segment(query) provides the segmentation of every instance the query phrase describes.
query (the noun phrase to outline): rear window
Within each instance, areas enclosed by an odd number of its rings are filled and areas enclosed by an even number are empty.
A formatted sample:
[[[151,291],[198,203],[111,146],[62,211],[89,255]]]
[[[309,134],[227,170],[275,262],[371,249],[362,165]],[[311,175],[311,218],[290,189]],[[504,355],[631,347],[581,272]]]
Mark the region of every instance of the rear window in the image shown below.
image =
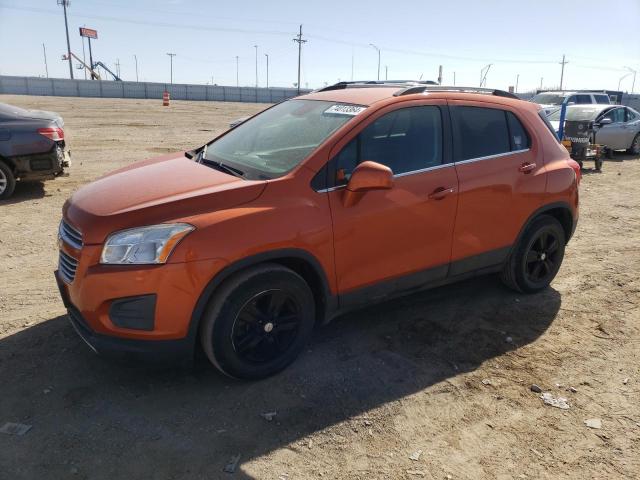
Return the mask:
[[[456,159],[460,161],[479,158],[527,149],[530,147],[530,140],[525,128],[513,113],[500,109],[477,107],[454,107],[452,111],[454,122],[454,139],[456,150]]]

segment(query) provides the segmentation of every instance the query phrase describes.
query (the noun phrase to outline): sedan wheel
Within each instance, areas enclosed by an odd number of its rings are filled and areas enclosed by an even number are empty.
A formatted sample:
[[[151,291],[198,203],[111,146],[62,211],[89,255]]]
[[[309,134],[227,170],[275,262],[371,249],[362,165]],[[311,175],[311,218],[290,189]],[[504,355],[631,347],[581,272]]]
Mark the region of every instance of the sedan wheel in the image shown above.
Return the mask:
[[[640,133],[638,133],[634,138],[632,143],[628,151],[628,153],[632,154],[633,155],[639,155],[640,153]]]
[[[15,178],[12,172],[8,166],[0,160],[0,200],[8,198],[13,194],[15,187]]]

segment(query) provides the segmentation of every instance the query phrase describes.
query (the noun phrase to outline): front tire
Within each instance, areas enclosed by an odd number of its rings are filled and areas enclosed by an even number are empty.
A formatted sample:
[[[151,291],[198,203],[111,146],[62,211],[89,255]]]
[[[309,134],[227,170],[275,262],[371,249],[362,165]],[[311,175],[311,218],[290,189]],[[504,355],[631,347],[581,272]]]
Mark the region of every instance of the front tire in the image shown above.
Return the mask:
[[[634,138],[629,149],[626,152],[632,155],[640,155],[640,133],[638,133]]]
[[[12,171],[4,162],[0,160],[0,200],[8,199],[13,193],[15,189],[16,181]]]
[[[211,363],[226,375],[237,378],[256,379],[270,376],[284,369],[297,358],[311,336],[315,320],[315,306],[313,294],[304,279],[292,270],[277,264],[264,264],[236,274],[224,282],[207,307],[200,329],[200,336],[203,349]]]
[[[502,274],[502,280],[510,288],[525,293],[534,293],[547,288],[556,275],[561,265],[564,256],[565,246],[565,234],[562,226],[557,219],[548,215],[541,215],[532,222],[526,229],[519,242],[515,247],[505,265]]]

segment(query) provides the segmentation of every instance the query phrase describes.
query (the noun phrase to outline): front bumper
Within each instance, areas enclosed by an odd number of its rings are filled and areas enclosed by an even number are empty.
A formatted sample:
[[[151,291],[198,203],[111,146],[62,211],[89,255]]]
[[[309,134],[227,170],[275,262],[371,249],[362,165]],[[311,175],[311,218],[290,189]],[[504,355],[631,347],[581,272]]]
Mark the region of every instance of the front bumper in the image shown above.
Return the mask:
[[[71,302],[65,285],[56,271],[54,275],[64,304],[67,309],[68,315],[72,325],[84,342],[96,353],[108,357],[126,361],[133,361],[146,363],[174,365],[187,365],[192,362],[194,351],[194,338],[189,335],[183,339],[161,340],[143,340],[119,337],[101,334],[94,331],[79,311]]]

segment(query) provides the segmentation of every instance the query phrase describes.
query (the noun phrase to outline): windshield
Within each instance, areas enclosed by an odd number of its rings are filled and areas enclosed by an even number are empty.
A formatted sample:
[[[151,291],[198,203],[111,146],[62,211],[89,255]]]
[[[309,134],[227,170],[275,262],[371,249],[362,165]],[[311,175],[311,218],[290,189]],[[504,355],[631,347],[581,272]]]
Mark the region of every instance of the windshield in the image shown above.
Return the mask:
[[[563,102],[565,96],[557,94],[542,93],[534,96],[531,100],[532,102],[540,104],[559,105]]]
[[[207,146],[205,160],[229,165],[247,173],[246,178],[273,178],[283,175],[298,165],[319,145],[336,130],[367,107],[325,101],[303,100],[289,100],[278,105],[241,124],[225,135]]]
[[[567,109],[565,117],[565,120],[572,121],[578,121],[593,120],[605,109],[594,107],[572,107]],[[559,121],[560,119],[561,110],[559,109],[549,115],[548,118],[551,121]]]

